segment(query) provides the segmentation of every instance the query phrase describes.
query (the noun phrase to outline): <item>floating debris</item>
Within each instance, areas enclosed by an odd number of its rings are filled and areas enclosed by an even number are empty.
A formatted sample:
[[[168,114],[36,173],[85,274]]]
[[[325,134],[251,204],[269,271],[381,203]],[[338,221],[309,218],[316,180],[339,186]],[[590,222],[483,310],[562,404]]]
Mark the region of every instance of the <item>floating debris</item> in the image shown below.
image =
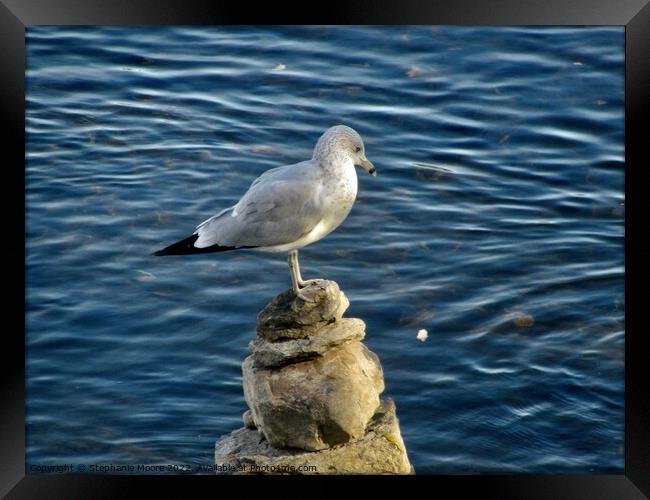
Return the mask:
[[[534,318],[532,315],[524,313],[517,313],[513,320],[514,326],[518,328],[531,327],[534,323]]]
[[[450,174],[454,173],[452,170],[434,165],[425,163],[415,162],[414,165],[419,168],[415,172],[415,178],[427,181],[432,181],[437,182],[443,179],[447,179]]]
[[[168,224],[170,219],[168,215],[165,213],[158,211],[156,211],[156,224],[159,225],[164,225]]]
[[[423,77],[430,77],[435,76],[437,72],[435,67],[431,66],[425,69],[417,66],[412,66],[406,73],[407,76],[412,79]]]
[[[399,320],[399,324],[402,326],[413,326],[424,323],[428,321],[434,317],[434,312],[426,309],[417,312],[413,314],[407,315],[403,315]]]
[[[90,115],[86,116],[82,116],[76,120],[75,121],[80,124],[83,125],[93,125],[96,123],[96,119],[93,115]]]
[[[445,173],[455,173],[454,170],[444,167],[438,166],[433,164],[421,162],[414,162],[414,165],[421,168],[435,171]]]
[[[426,329],[420,329],[417,333],[417,339],[421,341],[421,342],[425,342],[426,341],[428,337],[428,333]]]
[[[274,147],[265,145],[256,145],[251,147],[251,151],[254,153],[263,154],[271,154],[276,153],[276,151]]]
[[[154,275],[150,273],[140,270],[137,271],[143,275],[138,277],[137,276],[137,281],[142,282],[149,282],[154,280],[158,278]]]
[[[283,71],[287,69],[286,65],[282,64],[277,64],[273,69],[273,71]]]
[[[426,181],[430,181],[437,182],[447,177],[446,173],[440,172],[436,172],[416,171],[415,176],[418,180],[419,179]]]
[[[412,66],[406,73],[406,75],[410,78],[417,78],[423,75],[424,75],[424,71],[420,68],[415,66]]]
[[[599,106],[602,106],[607,104],[609,102],[606,100],[601,99],[597,99],[592,101],[592,104]]]

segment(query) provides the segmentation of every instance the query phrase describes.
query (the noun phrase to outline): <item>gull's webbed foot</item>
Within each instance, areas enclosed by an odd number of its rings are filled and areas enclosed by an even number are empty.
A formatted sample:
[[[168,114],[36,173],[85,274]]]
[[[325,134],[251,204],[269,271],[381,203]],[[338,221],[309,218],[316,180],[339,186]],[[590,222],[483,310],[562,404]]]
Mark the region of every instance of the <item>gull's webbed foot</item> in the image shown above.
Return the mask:
[[[313,296],[309,296],[305,294],[303,289],[301,288],[296,289],[298,290],[294,289],[294,292],[296,296],[296,297],[301,299],[305,302],[316,302],[315,298]]]
[[[315,296],[317,289],[307,291],[308,288],[321,282],[323,280],[316,279],[304,280],[300,279],[296,284],[293,289],[296,296],[300,298],[306,302],[316,302]]]
[[[316,279],[312,279],[308,280],[301,280],[297,283],[300,288],[304,288],[311,285],[315,284],[322,280]]]

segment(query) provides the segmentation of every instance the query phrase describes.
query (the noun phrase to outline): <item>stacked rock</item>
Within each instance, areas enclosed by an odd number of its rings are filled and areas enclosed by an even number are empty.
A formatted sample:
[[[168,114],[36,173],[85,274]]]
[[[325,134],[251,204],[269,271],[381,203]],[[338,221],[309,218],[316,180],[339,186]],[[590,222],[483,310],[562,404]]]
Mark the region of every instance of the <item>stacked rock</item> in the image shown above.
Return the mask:
[[[361,342],[365,336],[365,323],[359,319],[342,317],[350,303],[334,281],[315,280],[301,292],[306,301],[289,290],[279,295],[257,316],[257,338],[249,344],[253,352],[243,363],[244,397],[250,409],[244,413],[244,428],[220,439],[215,447],[215,465],[218,473],[306,473],[310,474],[363,473],[407,474],[412,472],[401,436],[393,402],[389,400],[382,402],[379,397],[384,389],[383,373],[378,357]]]

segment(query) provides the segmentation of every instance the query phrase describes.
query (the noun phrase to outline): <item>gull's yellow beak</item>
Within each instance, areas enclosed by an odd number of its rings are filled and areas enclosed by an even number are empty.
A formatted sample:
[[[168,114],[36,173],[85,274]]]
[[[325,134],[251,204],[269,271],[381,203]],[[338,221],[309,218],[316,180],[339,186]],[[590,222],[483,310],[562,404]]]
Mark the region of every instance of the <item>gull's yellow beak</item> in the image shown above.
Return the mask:
[[[372,176],[376,176],[377,175],[376,170],[373,164],[368,160],[364,158],[365,159],[362,159],[360,164],[362,168],[372,175]]]

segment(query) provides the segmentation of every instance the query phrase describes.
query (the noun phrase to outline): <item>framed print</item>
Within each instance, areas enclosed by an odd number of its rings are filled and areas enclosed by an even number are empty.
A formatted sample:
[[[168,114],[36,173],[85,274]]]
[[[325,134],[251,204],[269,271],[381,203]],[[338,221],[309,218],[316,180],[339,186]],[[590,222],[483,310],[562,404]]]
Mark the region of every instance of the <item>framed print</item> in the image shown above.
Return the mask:
[[[644,274],[638,212],[648,110],[650,8],[645,1],[499,2],[451,2],[331,6],[319,15],[276,6],[255,10],[230,3],[136,1],[127,9],[96,3],[4,1],[0,8],[3,114],[6,124],[7,221],[6,254],[12,260],[5,350],[2,492],[10,498],[111,495],[129,485],[156,485],[235,475],[346,476],[402,475],[405,481],[430,480],[461,492],[499,498],[642,498],[650,493],[648,462],[648,374],[636,283]]]

